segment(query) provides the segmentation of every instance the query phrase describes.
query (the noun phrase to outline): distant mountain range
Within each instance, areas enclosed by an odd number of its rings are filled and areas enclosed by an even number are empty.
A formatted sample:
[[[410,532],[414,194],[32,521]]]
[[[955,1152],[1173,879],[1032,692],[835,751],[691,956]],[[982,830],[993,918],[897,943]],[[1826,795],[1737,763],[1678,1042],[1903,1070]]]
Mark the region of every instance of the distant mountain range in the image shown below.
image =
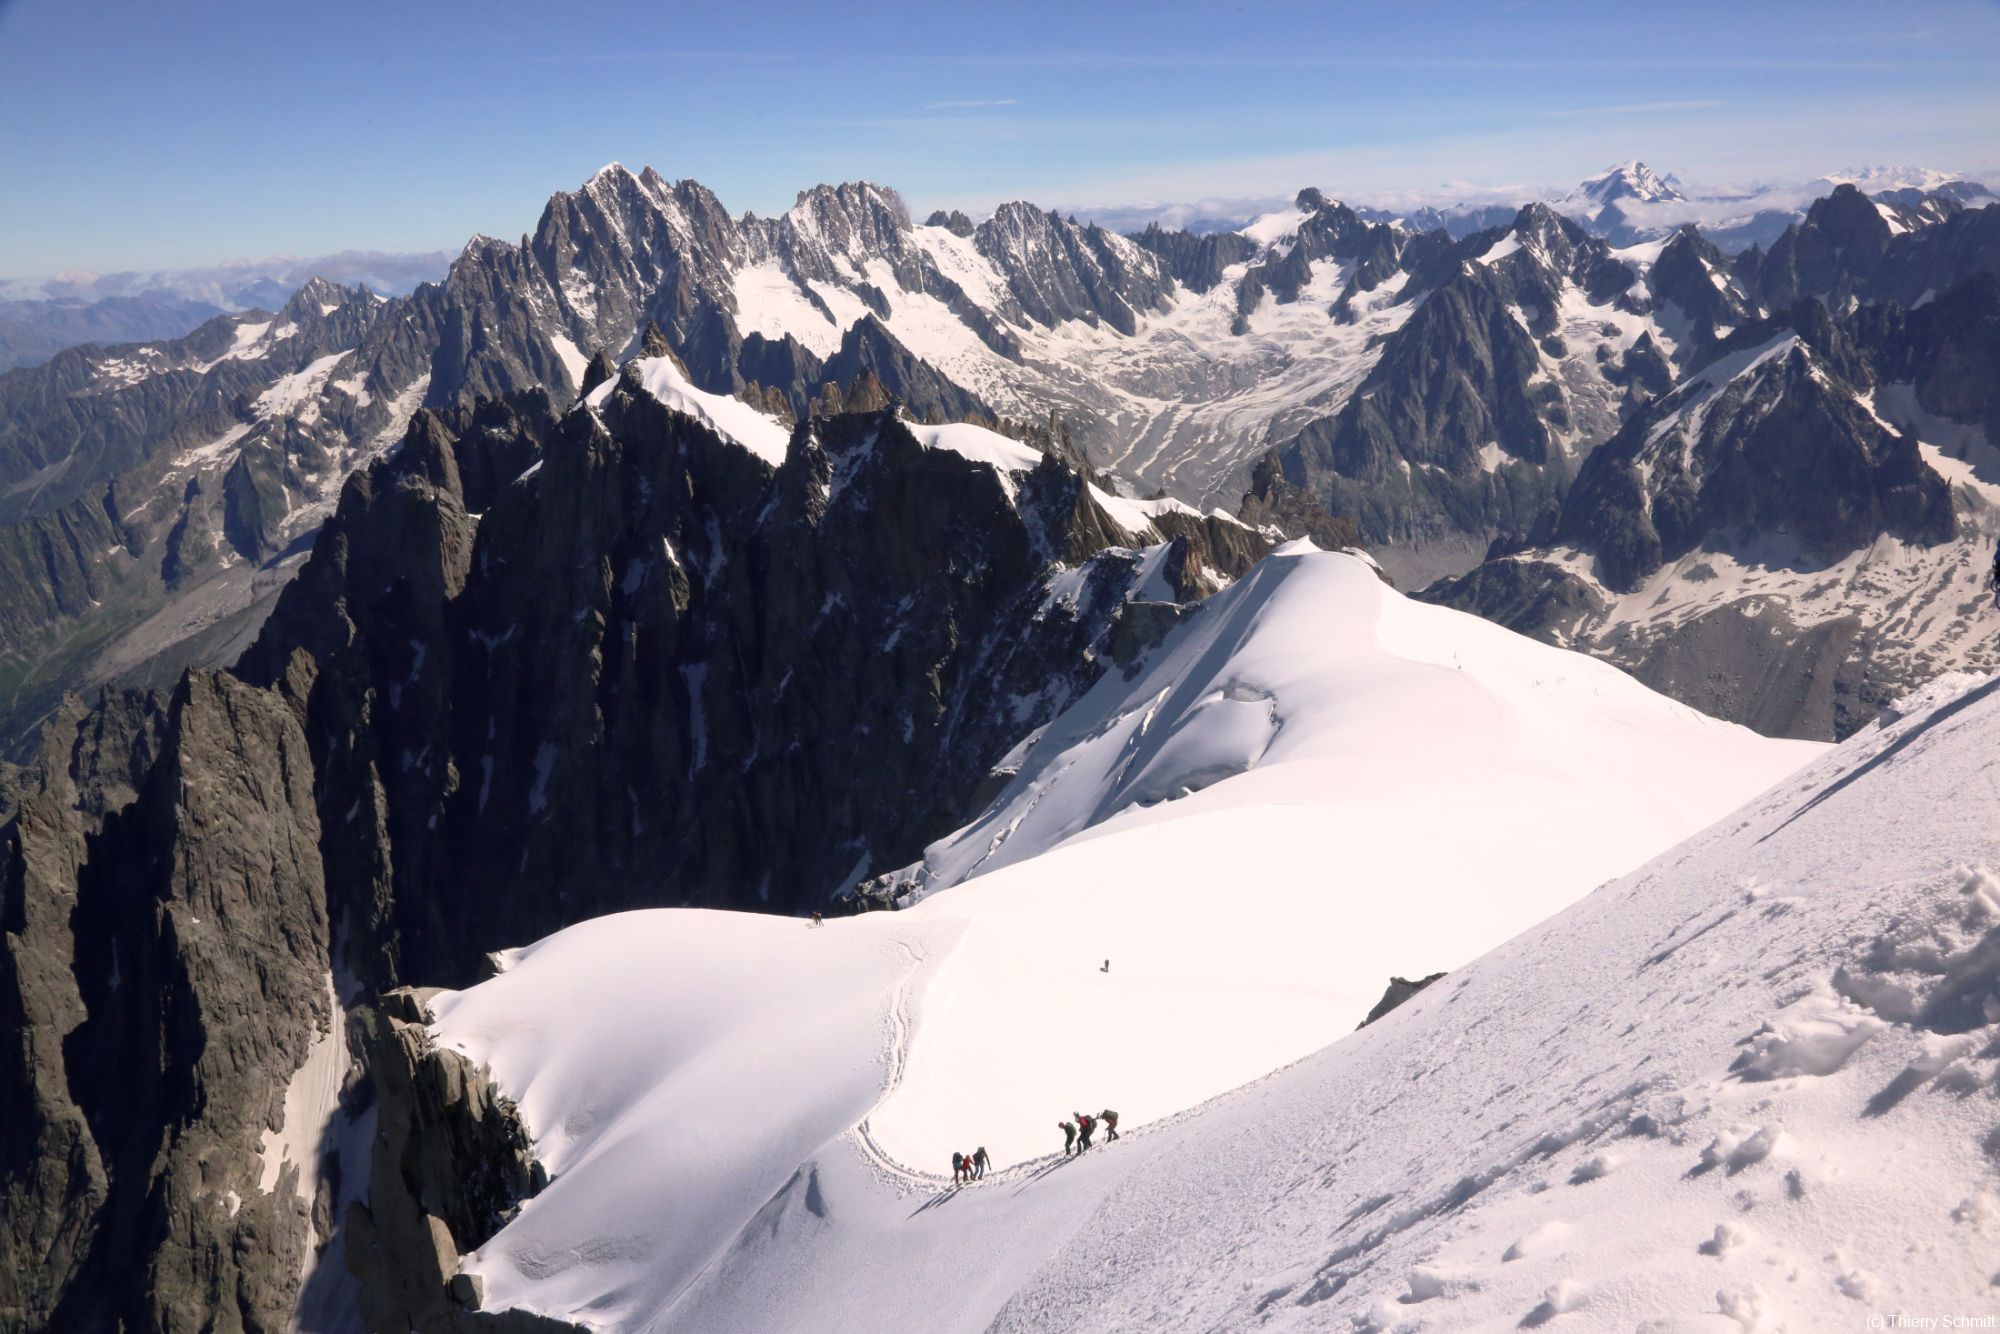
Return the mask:
[[[455,252],[444,250],[404,253],[350,250],[310,258],[281,254],[257,260],[233,260],[207,266],[168,270],[102,272],[73,270],[36,280],[0,280],[0,299],[11,301],[55,300],[87,303],[116,297],[171,296],[233,310],[281,305],[302,285],[315,277],[341,285],[365,285],[380,295],[406,294],[421,283],[442,278]]]
[[[1805,182],[1734,186],[1686,186],[1674,174],[1659,175],[1644,163],[1632,159],[1566,189],[1502,191],[1455,201],[1415,196],[1395,206],[1351,197],[1356,214],[1370,221],[1395,221],[1415,231],[1445,229],[1458,238],[1507,221],[1524,204],[1541,202],[1621,245],[1653,238],[1687,223],[1697,223],[1712,242],[1732,253],[1753,244],[1768,245],[1792,222],[1801,220],[1810,203],[1844,182],[1903,206],[1934,192],[1968,206],[1982,206],[1996,197],[1986,185],[1951,172],[1921,167],[1869,166],[1834,172]],[[1245,229],[1261,216],[1285,209],[1283,199],[1211,199],[1182,204],[1074,208],[1078,217],[1113,230],[1135,232],[1152,225],[1204,234]]]
[[[109,273],[69,272],[38,281],[0,281],[0,371],[43,364],[63,349],[88,343],[116,344],[178,338],[221,313],[282,307],[303,285],[315,277],[338,285],[360,285],[379,295],[405,295],[421,283],[443,277],[454,252],[446,251],[412,254],[349,251],[313,258],[279,256],[192,269]]]
[[[814,187],[778,218],[732,217],[702,185],[609,166],[577,190],[554,195],[524,246],[476,236],[436,282],[395,297],[315,279],[271,311],[227,312],[180,339],[65,350],[44,366],[0,375],[1,730],[19,748],[67,688],[172,679],[187,662],[224,662],[242,647],[307,553],[349,473],[398,441],[413,412],[540,390],[561,411],[592,380],[648,348],[673,353],[702,392],[732,395],[786,424],[837,411],[863,382],[921,420],[1013,423],[1129,495],[1163,494],[1298,531],[1348,524],[1403,586],[1420,588],[1547,534],[1595,450],[1752,336],[1777,337],[1809,298],[1849,323],[1855,303],[1959,310],[1983,296],[1944,296],[1993,265],[2000,211],[1966,207],[1971,188],[1872,199],[1843,184],[1771,243],[1730,255],[1692,229],[1625,245],[1595,233],[1688,202],[1674,180],[1632,163],[1465,236],[1376,219],[1312,189],[1234,233],[1145,229],[1128,237],[1019,202],[979,222],[942,211],[918,223],[893,191],[865,183]],[[1751,683],[1698,688],[1663,670],[1648,680],[1698,693],[1709,710],[1819,737],[1849,727],[1922,664],[1984,661],[1976,634],[1904,661],[1876,643],[1866,677],[1846,705],[1767,709]],[[1926,389],[1924,442],[1943,450],[1977,403],[1956,378],[1955,398]],[[1921,538],[1972,543],[1982,524],[1952,518],[1933,479]],[[1853,532],[1859,542],[1901,521],[1891,507]],[[1544,634],[1543,629],[1481,594],[1480,610]],[[1870,399],[1899,431],[1919,420]],[[1900,363],[1884,372],[1904,383],[1925,368]]]
[[[0,370],[40,364],[64,348],[88,342],[115,343],[178,337],[218,313],[278,307],[312,277],[391,296],[409,293],[420,283],[443,278],[454,251],[408,253],[352,251],[305,259],[286,255],[179,270],[98,272],[73,271],[36,281],[0,281]],[[1877,166],[1830,174],[1802,184],[1685,191],[1678,179],[1633,160],[1609,169],[1569,190],[1490,201],[1416,205],[1399,209],[1356,203],[1355,215],[1368,222],[1393,222],[1412,231],[1446,230],[1457,238],[1507,222],[1523,203],[1541,202],[1619,245],[1655,238],[1689,221],[1700,226],[1708,238],[1729,253],[1774,240],[1813,201],[1845,182],[1904,208],[1933,193],[1974,208],[1996,198],[1986,186],[1951,173],[1927,168]],[[1135,234],[1151,226],[1198,235],[1244,231],[1266,215],[1285,212],[1284,201],[1268,199],[1205,199],[1186,204],[1078,208],[1064,212],[1111,232]]]

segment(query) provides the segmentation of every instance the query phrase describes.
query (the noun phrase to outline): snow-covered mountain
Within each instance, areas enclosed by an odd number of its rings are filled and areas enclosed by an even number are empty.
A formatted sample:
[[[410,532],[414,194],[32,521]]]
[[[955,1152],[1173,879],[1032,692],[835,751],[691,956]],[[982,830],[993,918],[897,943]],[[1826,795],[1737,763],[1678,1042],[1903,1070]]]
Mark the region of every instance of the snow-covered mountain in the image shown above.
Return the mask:
[[[833,1307],[790,1303],[798,1285],[741,1287],[744,1268],[819,1267],[864,1246],[897,1257],[887,1272],[926,1270],[930,1247],[960,1245],[943,1179],[951,1151],[987,1147],[1008,1191],[1047,1177],[1058,1119],[1111,1104],[1129,1136],[1313,1052],[1363,1020],[1391,974],[1454,969],[1816,756],[1820,747],[1763,740],[1657,697],[1611,668],[1395,594],[1363,559],[1300,546],[1278,553],[1196,610],[1128,677],[1112,674],[1002,763],[1014,776],[986,814],[926,853],[917,906],[809,927],[797,921],[666,910],[589,922],[507,956],[496,980],[433,1000],[440,1047],[491,1068],[498,1087],[517,1099],[552,1183],[463,1265],[482,1276],[486,1302],[609,1327],[762,1328],[911,1320],[902,1290],[882,1309],[859,1286]],[[1011,1254],[935,1313],[952,1327],[994,1308],[1029,1274]],[[1059,1186],[1055,1202],[1024,1204],[1018,1235],[1041,1239],[1060,1209],[1088,1207]],[[816,1241],[796,1237],[793,1210],[823,1221]],[[882,1230],[908,1217],[907,1244]]]
[[[1660,689],[1775,735],[1846,735],[1883,704],[1950,668],[1989,671],[2000,665],[1986,575],[2000,537],[2000,461],[1989,395],[1967,387],[1992,377],[2000,286],[1989,273],[1937,292],[1917,271],[1901,278],[1907,311],[1891,301],[1859,307],[1840,320],[1809,299],[1777,319],[1747,322],[1718,344],[1712,359],[1643,411],[1585,463],[1561,508],[1533,538],[1426,594],[1551,640],[1609,656]],[[1808,272],[1828,254],[1863,255],[1899,239],[1868,202],[1852,194],[1844,221],[1827,200],[1795,246],[1772,252],[1771,268]],[[1883,295],[1875,282],[1863,281],[1858,297]]]
[[[1581,182],[1568,198],[1577,203],[1588,203],[1604,206],[1626,199],[1640,204],[1677,201],[1685,198],[1675,177],[1670,174],[1663,178],[1641,161],[1629,160]]]
[[[612,166],[551,201],[534,233],[519,245],[475,237],[441,283],[383,302],[319,283],[277,313],[230,315],[169,344],[76,349],[0,383],[0,477],[24,571],[57,530],[56,559],[0,616],[21,669],[16,723],[38,720],[65,685],[170,671],[189,658],[210,661],[269,605],[346,471],[395,439],[419,402],[439,407],[543,387],[562,405],[580,389],[591,353],[636,354],[652,325],[705,391],[747,396],[802,418],[867,373],[921,418],[1062,418],[1093,462],[1141,494],[1164,488],[1199,507],[1236,503],[1257,457],[1347,400],[1448,268],[1415,269],[1432,250],[1309,190],[1288,225],[1256,243],[1234,234],[1145,233],[1135,240],[1013,203],[976,226],[960,216],[915,224],[893,192],[866,184],[814,188],[777,219],[732,218],[703,186]],[[1609,431],[1602,414],[1579,407],[1585,442]],[[322,308],[353,312],[349,324],[319,335]]]
[[[1504,203],[1486,199],[1471,202],[1419,204],[1398,209],[1366,207],[1359,210],[1368,220],[1393,221],[1413,231],[1446,230],[1458,238],[1497,225],[1520,206],[1539,201],[1620,247],[1660,238],[1683,226],[1697,225],[1709,240],[1731,254],[1754,245],[1769,247],[1790,225],[1803,220],[1812,203],[1846,183],[1894,207],[1917,207],[1929,195],[1939,195],[1961,207],[1983,207],[1997,200],[1988,186],[1955,173],[1929,168],[1879,165],[1832,172],[1808,181],[1772,182],[1749,186],[1688,186],[1671,173],[1663,175],[1636,159],[1617,164],[1569,189],[1518,193]]]
[[[737,396],[794,419],[832,410],[864,376],[921,420],[1044,423],[1123,490],[1234,510],[1267,452],[1303,500],[1352,523],[1398,581],[1416,587],[1474,566],[1497,538],[1516,544],[1553,511],[1593,448],[1709,356],[1732,328],[1805,297],[1912,303],[1991,263],[1982,217],[1941,194],[1898,205],[1877,200],[1795,224],[1769,248],[1732,257],[1684,232],[1619,247],[1541,204],[1462,239],[1371,220],[1312,189],[1240,232],[1116,234],[1015,202],[978,224],[952,213],[915,223],[892,191],[866,184],[814,187],[778,218],[734,217],[700,184],[612,166],[550,201],[534,233],[517,244],[475,237],[440,282],[387,301],[317,282],[278,312],[229,315],[170,343],[70,349],[46,366],[0,378],[0,563],[19,577],[0,592],[5,734],[18,754],[66,687],[167,681],[184,663],[227,661],[295,570],[344,475],[394,441],[419,403],[441,409],[542,389],[551,413],[572,402],[599,351],[611,366],[645,350],[651,329],[703,392]],[[1592,184],[1605,208],[1677,208],[1664,183],[1635,164]]]

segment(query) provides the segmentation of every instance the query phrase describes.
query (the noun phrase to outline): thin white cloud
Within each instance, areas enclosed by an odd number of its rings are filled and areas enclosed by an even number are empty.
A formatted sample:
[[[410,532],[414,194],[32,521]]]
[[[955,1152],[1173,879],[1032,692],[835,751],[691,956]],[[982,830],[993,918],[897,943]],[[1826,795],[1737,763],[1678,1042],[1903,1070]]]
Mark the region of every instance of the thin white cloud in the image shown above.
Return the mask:
[[[925,208],[940,203],[973,211],[1009,199],[1094,201],[1287,198],[1303,185],[1317,185],[1332,197],[1389,208],[1465,202],[1518,202],[1522,198],[1558,195],[1606,165],[1637,156],[1663,171],[1673,170],[1691,189],[1725,181],[1770,185],[1816,178],[1833,162],[1914,160],[1964,173],[1973,179],[2000,174],[1989,143],[1973,128],[1992,123],[1996,100],[1983,94],[1925,102],[1892,99],[1861,112],[1849,104],[1810,102],[1745,118],[1730,136],[1714,136],[1702,117],[1663,118],[1643,135],[1615,117],[1552,120],[1535,116],[1505,128],[1251,155],[1211,155],[1149,162],[1122,173],[1103,172],[1101,162],[1016,180],[993,190],[915,191]],[[1464,179],[1470,163],[1481,163],[1483,180]]]
[[[1019,104],[1019,98],[994,98],[992,99],[970,99],[938,101],[925,104],[925,110],[985,109],[1014,106]]]
[[[1541,113],[1544,118],[1562,118],[1715,109],[1727,104],[1719,99],[1688,100],[1643,102],[1608,106],[1554,110]]]

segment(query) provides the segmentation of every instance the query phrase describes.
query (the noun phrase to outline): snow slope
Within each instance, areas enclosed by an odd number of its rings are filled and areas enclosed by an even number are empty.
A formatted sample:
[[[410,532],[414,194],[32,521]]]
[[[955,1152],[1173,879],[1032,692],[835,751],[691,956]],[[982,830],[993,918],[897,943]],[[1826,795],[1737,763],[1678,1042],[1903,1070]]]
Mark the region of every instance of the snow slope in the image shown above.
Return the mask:
[[[1287,1070],[1078,1160],[1048,1157],[957,1191],[889,1178],[835,1134],[772,1187],[684,1290],[642,1308],[631,1285],[583,1316],[600,1327],[707,1330],[1343,1328],[1724,1331],[1864,1328],[1871,1317],[1992,1314],[1992,1240],[2000,1215],[1991,1151],[2000,1003],[1991,999],[2000,925],[2000,800],[1992,757],[2000,746],[2000,679],[1943,678],[1899,716],[1866,730],[1714,826],[1465,967],[1380,1022]],[[617,1269],[623,1219],[610,1207],[597,1214],[597,1252]],[[567,1034],[616,1053],[619,1026],[592,1015]],[[493,1280],[504,1252],[492,1247],[472,1262]]]
[[[993,1227],[975,1286],[989,1314],[1048,1254],[1019,1250],[1020,1236],[1056,1238],[1111,1180],[1092,1162],[1064,1172],[1064,1192],[1011,1209],[995,1186],[1035,1182],[1060,1115],[1114,1105],[1134,1132],[1305,1056],[1353,1029],[1393,971],[1418,975],[1464,962],[1754,793],[1822,748],[1762,739],[1656,697],[1610,668],[1393,593],[1362,560],[1295,545],[1204,605],[1128,680],[1112,675],[1022,751],[1020,774],[984,819],[934,850],[927,897],[911,909],[806,926],[795,921],[662,909],[581,925],[519,953],[500,978],[437,1003],[439,1039],[488,1064],[520,1102],[555,1181],[466,1265],[486,1276],[489,1308],[513,1304],[611,1327],[772,1328],[811,1323],[768,1273],[748,1288],[725,1276],[741,1266],[818,1264],[760,1221],[780,1213],[831,1248],[823,1281],[838,1285],[875,1271],[891,1286],[933,1259],[949,1274],[966,1263],[964,1214]],[[906,1192],[937,1186],[953,1150],[983,1145],[1011,1171],[977,1191],[982,1210]],[[917,1285],[884,1308],[867,1292],[836,1327],[925,1326],[929,1290]],[[842,1232],[830,1200],[864,1210],[869,1228],[910,1225],[892,1235]],[[751,1288],[776,1305],[747,1311]]]
[[[1091,1244],[1058,1255],[1000,1312],[997,1328],[1298,1327],[1475,1329],[1816,1330],[1863,1328],[1869,1316],[1994,1314],[1992,1235],[2000,1219],[1992,1140],[1999,1004],[1991,999],[2000,930],[2000,798],[1992,757],[2000,743],[2000,678],[1943,678],[1908,716],[1868,730],[1726,820],[1424,992],[1389,1019],[1158,1137],[1087,1229]]]
[[[672,357],[647,357],[636,361],[644,391],[667,407],[697,419],[727,440],[732,440],[774,467],[783,463],[789,444],[790,432],[781,422],[739,399],[698,389],[690,382]],[[606,380],[585,399],[593,410],[599,408],[616,386],[617,380]]]

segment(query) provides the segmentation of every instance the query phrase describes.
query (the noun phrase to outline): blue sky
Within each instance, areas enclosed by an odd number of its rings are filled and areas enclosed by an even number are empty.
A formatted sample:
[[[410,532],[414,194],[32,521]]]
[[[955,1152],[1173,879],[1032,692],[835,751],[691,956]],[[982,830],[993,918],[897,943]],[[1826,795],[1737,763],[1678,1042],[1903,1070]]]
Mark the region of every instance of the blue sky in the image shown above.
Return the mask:
[[[510,236],[531,229],[545,197],[614,159],[704,181],[734,210],[778,211],[814,181],[865,178],[897,186],[917,209],[1024,197],[1059,206],[1284,196],[1309,183],[1355,201],[1457,196],[1483,189],[1568,183],[1628,156],[1703,182],[1801,179],[1855,163],[1896,162],[1975,170],[2000,167],[2000,5],[1993,0],[1744,0],[1633,4],[1620,0],[1412,0],[1404,4],[1242,0],[1223,4],[1047,2],[572,4],[423,0],[326,6],[113,0],[0,0],[0,279],[69,270],[173,267],[281,252],[454,247],[475,230]]]

